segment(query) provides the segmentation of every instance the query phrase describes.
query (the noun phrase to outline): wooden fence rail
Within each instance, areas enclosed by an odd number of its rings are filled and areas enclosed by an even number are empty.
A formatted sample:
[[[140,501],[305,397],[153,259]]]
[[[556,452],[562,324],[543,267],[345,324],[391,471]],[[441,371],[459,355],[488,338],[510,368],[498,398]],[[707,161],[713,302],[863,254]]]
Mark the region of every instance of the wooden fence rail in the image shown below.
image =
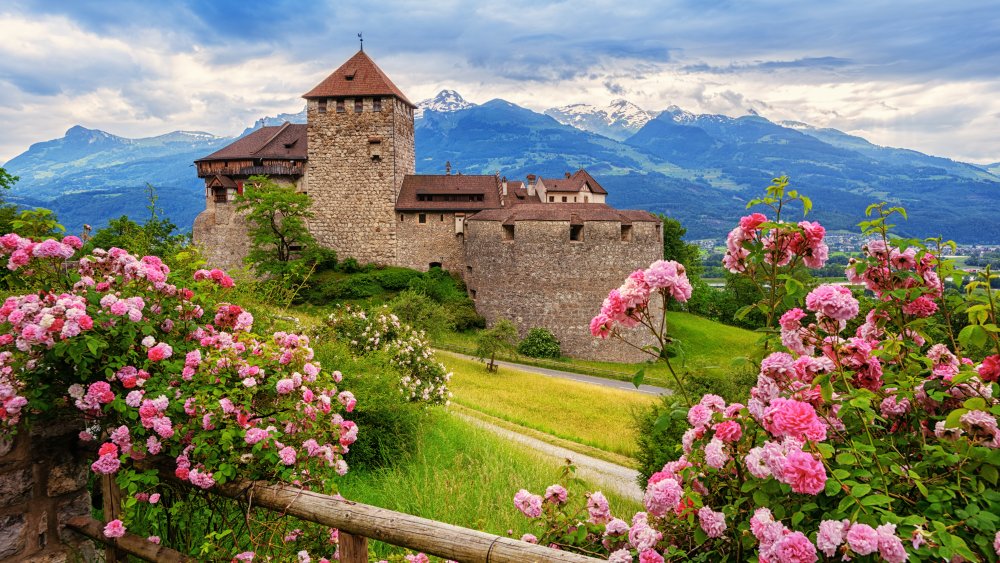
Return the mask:
[[[198,561],[172,549],[152,543],[146,539],[133,534],[126,533],[123,537],[115,539],[106,538],[103,534],[104,523],[87,516],[80,516],[67,521],[68,526],[78,532],[90,538],[114,547],[118,551],[141,558],[147,561],[152,561],[160,563],[181,563]]]
[[[231,498],[245,500],[256,506],[341,530],[341,563],[367,562],[367,547],[364,538],[374,539],[390,544],[465,563],[595,563],[601,560],[444,523],[300,489],[289,485],[242,481],[235,481],[213,487],[210,492]],[[161,477],[187,486],[191,484],[175,478],[171,471],[161,469]]]

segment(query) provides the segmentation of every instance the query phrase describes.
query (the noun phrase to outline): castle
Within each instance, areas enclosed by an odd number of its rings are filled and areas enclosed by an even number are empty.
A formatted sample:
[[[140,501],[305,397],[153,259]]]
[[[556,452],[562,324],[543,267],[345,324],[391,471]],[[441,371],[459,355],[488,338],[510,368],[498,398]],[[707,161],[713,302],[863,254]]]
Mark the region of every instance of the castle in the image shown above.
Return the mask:
[[[307,101],[307,124],[262,127],[214,153],[196,161],[198,175],[206,181],[206,209],[196,218],[193,236],[210,265],[229,268],[241,266],[248,246],[245,222],[233,202],[248,177],[262,174],[310,195],[315,216],[307,225],[319,243],[335,250],[341,258],[354,257],[358,262],[400,266],[423,270],[438,266],[462,277],[479,312],[491,323],[500,317],[513,320],[522,333],[533,327],[546,327],[560,339],[565,355],[612,361],[638,361],[645,355],[616,341],[601,341],[589,335],[589,324],[610,289],[619,286],[628,274],[662,257],[662,225],[657,217],[644,211],[614,209],[605,203],[606,191],[585,169],[550,179],[528,175],[526,184],[496,175],[451,174],[450,165],[443,175],[415,175],[414,105],[365,52],[360,51],[304,96]]]

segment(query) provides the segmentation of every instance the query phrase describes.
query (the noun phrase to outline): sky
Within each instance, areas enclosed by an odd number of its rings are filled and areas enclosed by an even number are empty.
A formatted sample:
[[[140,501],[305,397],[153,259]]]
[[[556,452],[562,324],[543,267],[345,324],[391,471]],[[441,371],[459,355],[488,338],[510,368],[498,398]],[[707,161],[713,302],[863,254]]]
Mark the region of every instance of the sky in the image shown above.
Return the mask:
[[[409,0],[355,1],[160,0],[153,2],[114,0],[3,0],[0,7],[0,162],[5,162],[36,142],[57,138],[75,124],[127,137],[153,136],[175,130],[195,130],[233,136],[262,116],[302,110],[304,94],[358,50],[357,32],[363,32],[366,51],[414,103],[449,87],[477,104],[498,97],[535,110],[575,103],[604,104],[621,97],[652,111],[675,105],[692,112],[740,116],[752,109],[772,121],[795,120],[863,136],[873,142],[976,163],[1000,162],[1000,3],[993,0],[832,0],[542,1]]]

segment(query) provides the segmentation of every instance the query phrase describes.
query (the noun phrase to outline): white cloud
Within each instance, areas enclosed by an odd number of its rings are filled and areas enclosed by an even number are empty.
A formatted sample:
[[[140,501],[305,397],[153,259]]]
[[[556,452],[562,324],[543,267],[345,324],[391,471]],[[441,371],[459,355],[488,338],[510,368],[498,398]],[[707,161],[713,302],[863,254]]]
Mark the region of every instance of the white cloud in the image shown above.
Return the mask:
[[[864,136],[873,142],[979,162],[1000,161],[1000,81],[983,69],[998,57],[997,38],[987,32],[997,13],[986,8],[953,10],[927,2],[912,10],[921,13],[909,23],[897,22],[897,9],[861,1],[850,6],[792,7],[779,14],[755,4],[659,2],[622,8],[617,2],[519,2],[500,8],[454,0],[432,7],[416,1],[376,13],[353,5],[315,6],[312,19],[330,15],[333,24],[322,33],[303,27],[301,37],[286,32],[311,17],[307,12],[273,25],[286,31],[254,40],[240,35],[204,35],[212,30],[210,19],[195,21],[201,11],[165,4],[163,23],[134,16],[96,26],[94,16],[45,15],[23,11],[0,12],[0,118],[6,134],[0,138],[0,163],[23,151],[31,143],[58,137],[74,123],[128,137],[151,136],[180,128],[234,135],[260,116],[301,110],[301,96],[353,52],[353,28],[370,30],[369,52],[415,103],[450,87],[476,103],[499,97],[536,110],[573,103],[603,103],[622,96],[650,110],[674,104],[693,112],[742,115],[751,107],[772,120],[793,119]],[[764,12],[775,21],[763,28],[759,21]],[[946,21],[934,15],[943,10],[951,14]],[[255,21],[258,35],[267,29]]]

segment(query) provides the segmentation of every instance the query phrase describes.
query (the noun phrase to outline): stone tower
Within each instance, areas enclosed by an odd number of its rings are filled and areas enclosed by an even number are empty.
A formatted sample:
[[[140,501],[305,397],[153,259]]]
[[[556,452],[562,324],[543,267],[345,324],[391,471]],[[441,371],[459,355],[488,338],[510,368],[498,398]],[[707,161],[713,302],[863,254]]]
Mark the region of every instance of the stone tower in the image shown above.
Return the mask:
[[[304,96],[307,101],[308,166],[304,184],[299,187],[312,198],[315,217],[308,226],[320,244],[335,249],[341,259],[351,257],[363,263],[397,264],[397,236],[394,206],[405,175],[415,173],[414,124],[414,106],[364,51],[360,51]]]

